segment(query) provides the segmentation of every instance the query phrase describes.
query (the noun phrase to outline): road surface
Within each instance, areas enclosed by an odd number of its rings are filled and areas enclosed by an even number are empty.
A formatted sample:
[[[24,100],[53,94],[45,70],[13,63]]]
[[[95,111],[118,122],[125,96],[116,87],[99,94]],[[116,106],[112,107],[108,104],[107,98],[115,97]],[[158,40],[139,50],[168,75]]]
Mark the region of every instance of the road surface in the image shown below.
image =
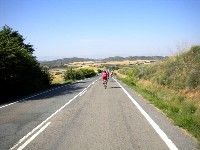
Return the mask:
[[[104,89],[101,79],[96,77],[69,84],[27,97],[14,103],[0,106],[0,150],[6,150],[10,149],[15,150],[56,150],[139,150],[174,150],[178,149],[183,150],[197,150],[197,143],[194,138],[193,138],[183,130],[174,125],[170,120],[157,109],[121,82],[114,79],[109,79],[108,85],[107,89]]]

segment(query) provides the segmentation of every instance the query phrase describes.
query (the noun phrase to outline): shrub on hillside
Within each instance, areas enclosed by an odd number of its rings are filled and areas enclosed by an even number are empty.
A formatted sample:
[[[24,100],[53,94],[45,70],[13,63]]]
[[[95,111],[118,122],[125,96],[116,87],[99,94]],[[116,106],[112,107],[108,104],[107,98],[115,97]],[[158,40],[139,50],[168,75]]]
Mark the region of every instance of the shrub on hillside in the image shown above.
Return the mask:
[[[190,89],[194,89],[198,86],[200,85],[200,70],[193,70],[189,73],[187,81],[187,84]]]

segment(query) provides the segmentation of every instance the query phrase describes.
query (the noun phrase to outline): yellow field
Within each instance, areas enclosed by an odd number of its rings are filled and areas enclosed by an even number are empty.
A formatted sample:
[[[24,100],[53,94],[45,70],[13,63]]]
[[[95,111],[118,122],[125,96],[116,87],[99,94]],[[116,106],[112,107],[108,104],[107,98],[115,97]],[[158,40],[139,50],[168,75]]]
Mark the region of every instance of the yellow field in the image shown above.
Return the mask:
[[[66,66],[76,68],[74,69],[79,69],[83,68],[86,69],[92,69],[96,71],[99,69],[102,70],[104,70],[106,65],[115,65],[120,66],[127,65],[142,64],[146,64],[151,62],[146,60],[142,60],[132,61],[126,60],[124,61],[110,61],[106,62],[98,61],[91,61],[79,62],[75,62],[67,64]],[[54,68],[49,70],[51,74],[52,74],[54,78],[52,82],[54,84],[60,84],[65,83],[64,79],[63,78],[64,73],[66,70],[67,69]],[[118,72],[115,73],[119,74]]]
[[[140,60],[132,61],[126,60],[124,61],[110,61],[106,62],[100,61],[93,61],[81,62],[77,62],[69,63],[68,66],[75,66],[79,67],[84,66],[94,66],[109,65],[107,64],[114,65],[126,65],[133,64],[150,63],[150,61],[148,60]]]

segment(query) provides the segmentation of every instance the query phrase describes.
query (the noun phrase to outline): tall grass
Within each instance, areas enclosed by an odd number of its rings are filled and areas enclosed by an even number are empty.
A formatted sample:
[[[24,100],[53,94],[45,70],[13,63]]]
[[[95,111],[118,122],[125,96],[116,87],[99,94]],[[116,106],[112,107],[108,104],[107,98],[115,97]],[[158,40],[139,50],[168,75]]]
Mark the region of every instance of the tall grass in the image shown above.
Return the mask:
[[[199,144],[200,144],[200,112],[198,106],[193,102],[189,100],[184,96],[179,93],[164,87],[153,85],[150,87],[146,85],[146,81],[142,80],[137,82],[137,84],[136,84],[129,79],[131,78],[120,78],[123,82],[132,88],[137,92],[139,93],[146,99],[151,103],[164,112],[167,116],[173,120],[176,125],[185,129],[190,133],[197,139]]]
[[[123,81],[150,101],[153,104],[160,109],[169,117],[173,120],[175,124],[185,129],[193,135],[198,141],[200,144],[200,46],[194,46],[188,51],[155,64],[135,66],[131,69],[124,69],[125,71],[126,78],[122,79]],[[124,73],[122,68],[120,73]]]

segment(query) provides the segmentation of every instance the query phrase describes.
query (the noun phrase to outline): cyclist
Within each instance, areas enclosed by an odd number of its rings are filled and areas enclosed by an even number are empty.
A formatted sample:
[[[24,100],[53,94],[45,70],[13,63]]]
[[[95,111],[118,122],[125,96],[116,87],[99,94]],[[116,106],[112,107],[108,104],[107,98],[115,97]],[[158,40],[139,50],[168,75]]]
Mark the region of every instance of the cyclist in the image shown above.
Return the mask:
[[[104,79],[107,83],[108,79],[107,72],[105,71],[103,71],[102,76],[102,80],[104,85]]]
[[[113,75],[113,72],[110,73],[111,79]]]
[[[106,71],[107,77],[108,80],[109,78],[109,71]]]

